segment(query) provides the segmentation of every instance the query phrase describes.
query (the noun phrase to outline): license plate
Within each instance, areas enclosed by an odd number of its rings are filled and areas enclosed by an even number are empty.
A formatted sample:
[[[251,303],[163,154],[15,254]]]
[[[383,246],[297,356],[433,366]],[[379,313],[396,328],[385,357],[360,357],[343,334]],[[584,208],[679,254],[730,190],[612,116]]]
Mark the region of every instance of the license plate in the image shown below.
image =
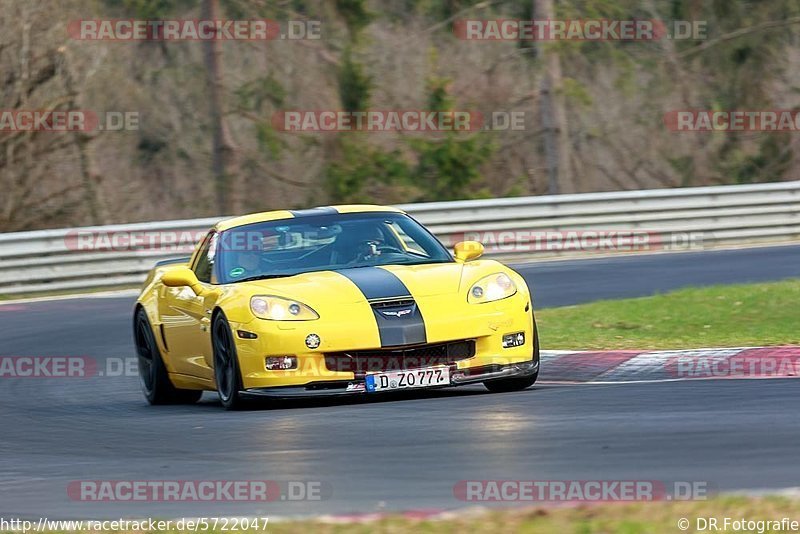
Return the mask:
[[[366,377],[366,388],[368,392],[417,388],[436,386],[449,385],[450,381],[449,368],[445,366],[419,369],[415,369],[369,374]]]

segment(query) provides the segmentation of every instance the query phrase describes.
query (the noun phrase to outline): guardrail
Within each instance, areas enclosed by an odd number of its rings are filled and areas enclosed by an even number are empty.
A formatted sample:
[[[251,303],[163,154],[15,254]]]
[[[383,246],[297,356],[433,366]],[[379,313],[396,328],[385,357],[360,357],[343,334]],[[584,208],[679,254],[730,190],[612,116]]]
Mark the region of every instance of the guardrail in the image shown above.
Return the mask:
[[[478,238],[487,241],[487,256],[517,261],[561,254],[587,254],[605,232],[632,231],[644,250],[696,247],[709,248],[742,243],[800,240],[800,181],[767,184],[668,189],[409,204],[399,206],[428,227],[448,246],[461,239]],[[184,249],[221,218],[201,219],[0,234],[0,295],[106,288],[140,284],[156,261],[187,255]],[[108,236],[115,233],[169,235],[178,240],[173,244],[184,251],[162,247],[158,250],[120,250],[112,244],[85,246],[80,241],[81,237],[92,233]]]

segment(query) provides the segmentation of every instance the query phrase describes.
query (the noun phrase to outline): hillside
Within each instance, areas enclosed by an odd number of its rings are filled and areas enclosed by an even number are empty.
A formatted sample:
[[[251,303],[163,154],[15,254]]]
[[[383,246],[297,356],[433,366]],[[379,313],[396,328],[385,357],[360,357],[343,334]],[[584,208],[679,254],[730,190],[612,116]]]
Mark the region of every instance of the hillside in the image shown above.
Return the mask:
[[[635,41],[481,41],[462,39],[453,26],[466,19],[539,19],[549,1],[399,0],[197,0],[0,0],[0,59],[2,110],[90,110],[95,114],[134,113],[138,123],[128,130],[72,132],[0,131],[0,231],[210,216],[223,213],[346,202],[391,203],[518,195],[630,189],[789,180],[798,177],[798,133],[753,132],[723,133],[673,132],[665,126],[664,115],[672,110],[797,109],[800,75],[800,4],[790,0],[669,0],[556,0],[552,6],[558,19],[642,19],[702,21],[708,32],[702,39]],[[217,50],[200,41],[108,41],[75,39],[68,28],[76,21],[90,19],[200,19],[212,3],[224,18],[319,22],[320,39],[219,41]],[[276,127],[275,115],[288,110],[459,110],[487,116],[524,113],[521,129],[461,132],[285,132]],[[557,183],[551,183],[552,160],[552,141],[560,146]],[[564,111],[552,129],[543,115],[554,107]],[[218,76],[210,75],[209,52],[219,59]],[[556,74],[554,91],[544,103],[546,84]]]

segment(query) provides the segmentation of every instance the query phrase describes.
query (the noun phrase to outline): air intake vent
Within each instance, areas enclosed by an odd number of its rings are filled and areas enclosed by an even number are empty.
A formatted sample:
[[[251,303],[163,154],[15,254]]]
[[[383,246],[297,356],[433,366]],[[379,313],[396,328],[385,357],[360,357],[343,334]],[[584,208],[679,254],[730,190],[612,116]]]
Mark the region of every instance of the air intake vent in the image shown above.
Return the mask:
[[[415,369],[439,365],[448,365],[474,356],[476,352],[476,345],[474,340],[461,340],[447,343],[432,344],[398,349],[380,349],[329,353],[325,353],[325,361],[327,369],[332,371],[361,372]]]
[[[410,297],[403,297],[399,298],[387,299],[380,300],[376,300],[370,301],[371,306],[375,309],[379,309],[399,307],[405,307],[414,305],[415,303],[414,299]]]

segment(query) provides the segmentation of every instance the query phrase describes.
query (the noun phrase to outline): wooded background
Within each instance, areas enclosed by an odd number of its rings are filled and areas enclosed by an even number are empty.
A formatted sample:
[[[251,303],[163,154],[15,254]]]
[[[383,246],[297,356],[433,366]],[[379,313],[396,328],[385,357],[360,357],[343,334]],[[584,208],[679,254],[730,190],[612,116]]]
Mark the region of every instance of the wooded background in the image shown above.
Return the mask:
[[[138,130],[117,132],[0,132],[0,231],[198,217],[346,202],[390,203],[789,180],[798,178],[799,133],[675,133],[664,127],[664,112],[677,109],[797,109],[800,86],[800,1],[791,0],[235,0],[0,0],[0,68],[3,110],[74,109],[139,112]],[[287,109],[323,110],[411,109],[525,112],[525,130],[464,133],[283,133],[272,128],[272,114]],[[646,19],[706,21],[707,40],[633,42],[476,42],[456,38],[452,22],[462,19]],[[321,39],[300,41],[130,42],[79,41],[69,38],[66,25],[77,19],[259,19],[321,21]]]

